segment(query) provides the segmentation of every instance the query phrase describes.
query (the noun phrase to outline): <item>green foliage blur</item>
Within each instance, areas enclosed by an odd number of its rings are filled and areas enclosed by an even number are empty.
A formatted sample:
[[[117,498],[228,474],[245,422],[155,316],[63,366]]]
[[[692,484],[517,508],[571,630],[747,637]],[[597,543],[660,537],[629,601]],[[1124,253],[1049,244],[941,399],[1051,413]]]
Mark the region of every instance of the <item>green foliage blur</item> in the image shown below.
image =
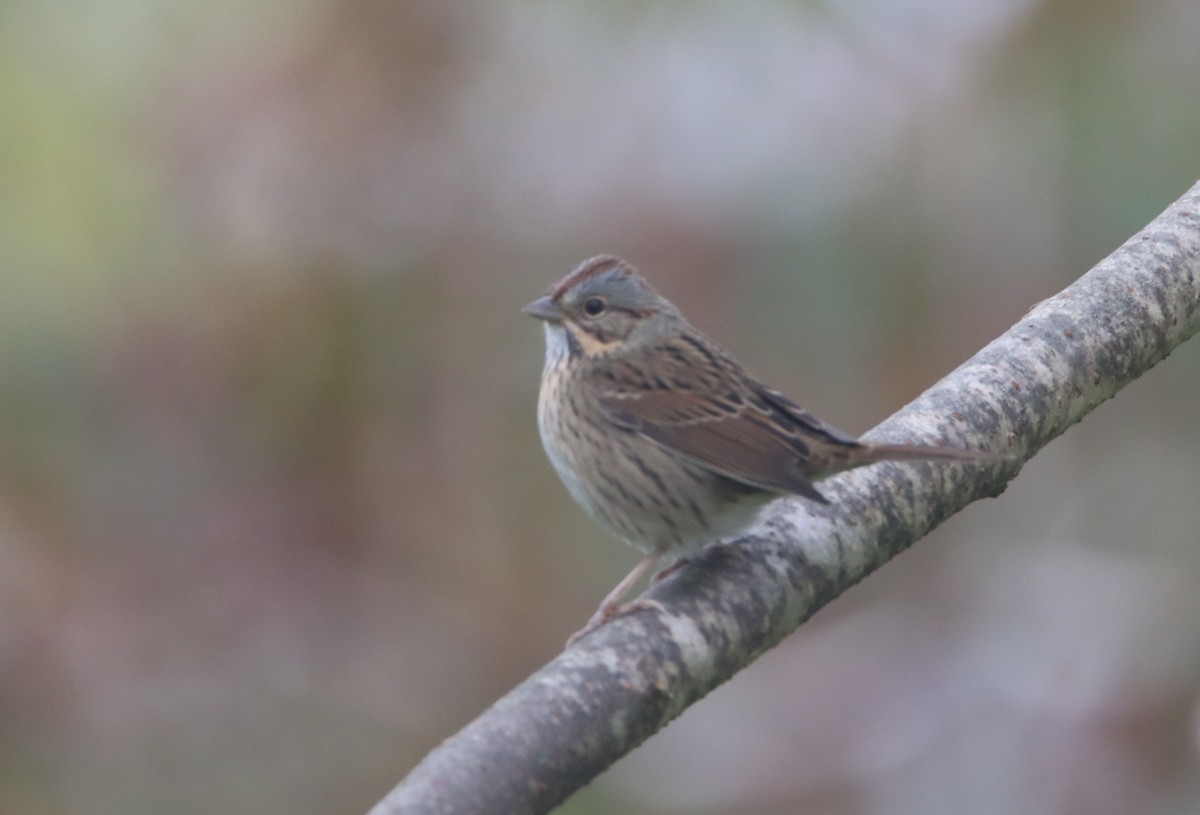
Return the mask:
[[[452,0],[166,3],[14,2],[0,8],[0,813],[365,812],[427,751],[552,656],[637,556],[584,519],[545,463],[533,424],[542,334],[518,309],[578,262],[597,252],[620,253],[757,373],[848,432],[864,432],[1118,246],[1200,177],[1200,6],[1179,0],[643,3]],[[1199,350],[1188,346],[1042,453],[999,500],[969,509],[835,605],[562,808],[567,813],[1178,813],[1200,808],[1200,515]]]

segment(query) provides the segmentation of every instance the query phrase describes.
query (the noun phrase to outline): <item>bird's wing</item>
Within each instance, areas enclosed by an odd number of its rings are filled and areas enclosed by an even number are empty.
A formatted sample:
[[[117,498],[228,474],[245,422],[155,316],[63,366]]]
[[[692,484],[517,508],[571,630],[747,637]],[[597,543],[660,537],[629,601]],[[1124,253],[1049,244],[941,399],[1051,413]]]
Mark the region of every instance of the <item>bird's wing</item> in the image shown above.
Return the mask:
[[[608,378],[600,400],[609,418],[619,426],[639,434],[723,476],[764,490],[798,494],[822,503],[826,501],[813,486],[813,481],[830,470],[829,461],[861,445],[852,437],[839,432],[730,365],[704,365],[682,381],[665,375],[656,381],[624,381],[619,377]]]

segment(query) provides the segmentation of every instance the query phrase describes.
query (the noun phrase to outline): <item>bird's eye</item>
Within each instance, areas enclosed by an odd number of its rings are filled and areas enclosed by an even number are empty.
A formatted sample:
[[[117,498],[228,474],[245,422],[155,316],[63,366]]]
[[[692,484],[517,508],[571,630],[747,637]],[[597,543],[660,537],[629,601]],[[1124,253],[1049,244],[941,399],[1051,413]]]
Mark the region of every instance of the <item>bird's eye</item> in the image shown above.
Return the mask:
[[[594,317],[600,315],[606,308],[606,302],[601,298],[597,297],[593,297],[586,300],[584,304],[584,309],[587,315]]]

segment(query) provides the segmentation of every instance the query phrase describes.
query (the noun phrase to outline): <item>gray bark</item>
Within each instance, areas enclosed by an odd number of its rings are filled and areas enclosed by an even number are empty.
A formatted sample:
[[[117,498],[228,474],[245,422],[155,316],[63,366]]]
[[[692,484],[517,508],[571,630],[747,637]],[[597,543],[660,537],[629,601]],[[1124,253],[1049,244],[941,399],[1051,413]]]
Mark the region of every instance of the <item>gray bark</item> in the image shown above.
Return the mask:
[[[1000,494],[1025,460],[1158,362],[1200,329],[1200,187],[1199,183],[1160,216],[1063,292],[1033,307],[1021,321],[867,436],[876,440],[931,441],[1010,452],[1014,459],[985,465],[883,464],[822,481],[829,507],[797,499],[777,501],[736,545],[712,548],[646,593],[657,605],[623,615],[554,659],[432,752],[372,810],[372,815],[544,814],[795,629],[813,613],[971,501]]]

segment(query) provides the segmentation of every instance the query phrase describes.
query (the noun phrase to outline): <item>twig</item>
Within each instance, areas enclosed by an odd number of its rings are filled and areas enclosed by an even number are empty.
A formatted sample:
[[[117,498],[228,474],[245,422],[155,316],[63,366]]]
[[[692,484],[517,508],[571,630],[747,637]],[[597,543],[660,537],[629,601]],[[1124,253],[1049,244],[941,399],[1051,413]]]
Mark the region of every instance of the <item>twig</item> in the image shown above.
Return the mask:
[[[1022,462],[1200,330],[1200,187],[1199,183],[1160,216],[1062,293],[1035,306],[1019,323],[869,435],[896,440],[930,440],[1007,451],[1014,460],[988,465],[884,464],[855,471],[821,483],[832,504],[825,508],[799,499],[778,501],[736,546],[716,546],[647,592],[657,603],[616,619],[553,660],[432,752],[372,810],[372,815],[513,815],[545,813],[795,629],[813,613],[971,501],[1001,493]]]

